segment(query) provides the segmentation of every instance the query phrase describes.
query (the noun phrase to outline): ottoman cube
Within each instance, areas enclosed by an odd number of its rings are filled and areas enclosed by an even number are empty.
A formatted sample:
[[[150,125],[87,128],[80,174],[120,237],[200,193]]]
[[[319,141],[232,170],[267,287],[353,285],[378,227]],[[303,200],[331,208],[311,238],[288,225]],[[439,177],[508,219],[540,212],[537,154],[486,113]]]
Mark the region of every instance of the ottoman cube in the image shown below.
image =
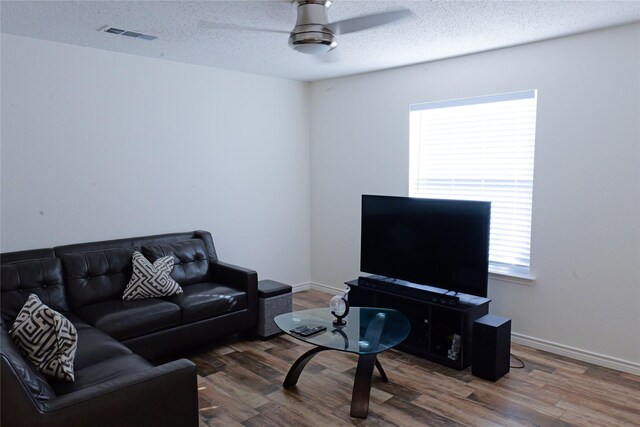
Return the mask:
[[[261,337],[265,338],[281,332],[273,320],[276,315],[292,312],[292,290],[291,286],[272,280],[262,280],[258,282],[259,310],[259,315],[257,334]]]

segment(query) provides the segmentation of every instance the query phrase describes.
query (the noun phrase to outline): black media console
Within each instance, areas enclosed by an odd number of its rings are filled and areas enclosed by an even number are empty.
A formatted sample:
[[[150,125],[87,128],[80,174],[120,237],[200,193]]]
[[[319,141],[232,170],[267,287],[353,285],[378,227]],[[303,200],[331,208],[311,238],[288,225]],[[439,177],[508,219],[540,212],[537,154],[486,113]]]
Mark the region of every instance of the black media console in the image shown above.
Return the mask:
[[[462,370],[470,366],[472,358],[472,326],[474,321],[488,313],[490,299],[466,294],[448,295],[440,289],[378,276],[369,276],[346,282],[350,288],[349,301],[352,306],[364,306],[397,309],[407,316],[411,324],[411,331],[408,337],[398,348],[407,352],[458,370]],[[455,351],[454,335],[460,336],[459,351]],[[449,357],[454,352],[453,358]],[[454,351],[450,352],[453,346]]]

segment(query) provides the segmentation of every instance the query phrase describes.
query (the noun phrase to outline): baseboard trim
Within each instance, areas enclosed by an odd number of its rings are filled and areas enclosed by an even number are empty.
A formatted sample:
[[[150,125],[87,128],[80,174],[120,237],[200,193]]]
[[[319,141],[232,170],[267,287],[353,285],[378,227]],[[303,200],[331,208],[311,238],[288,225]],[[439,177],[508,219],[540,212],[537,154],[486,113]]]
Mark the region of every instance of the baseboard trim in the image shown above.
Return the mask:
[[[512,342],[567,357],[604,367],[636,375],[640,375],[640,363],[636,363],[568,346],[545,340],[516,333],[512,333]],[[337,287],[314,282],[310,282],[295,288],[294,291],[310,289],[336,295],[344,292],[344,287]]]
[[[342,294],[344,293],[346,288],[344,286],[340,287],[331,286],[313,282],[311,282],[310,285],[310,289],[311,289],[334,295]]]
[[[311,283],[307,282],[308,283],[303,283],[294,285],[290,285],[292,286],[292,291],[293,293],[297,292],[311,289]]]
[[[636,375],[640,375],[640,364],[576,348],[532,337],[516,333],[512,333],[512,342],[541,350],[593,364],[620,371],[630,373]]]

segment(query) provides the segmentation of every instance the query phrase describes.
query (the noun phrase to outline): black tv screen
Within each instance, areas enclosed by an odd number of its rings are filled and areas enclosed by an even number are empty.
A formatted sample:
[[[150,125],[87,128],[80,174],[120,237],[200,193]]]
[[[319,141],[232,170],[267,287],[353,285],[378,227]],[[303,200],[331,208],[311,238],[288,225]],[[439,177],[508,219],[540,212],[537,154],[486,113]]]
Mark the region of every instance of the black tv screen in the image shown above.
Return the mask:
[[[487,297],[489,248],[490,202],[432,199],[367,195],[362,195],[361,251],[361,271],[368,273],[458,292]]]

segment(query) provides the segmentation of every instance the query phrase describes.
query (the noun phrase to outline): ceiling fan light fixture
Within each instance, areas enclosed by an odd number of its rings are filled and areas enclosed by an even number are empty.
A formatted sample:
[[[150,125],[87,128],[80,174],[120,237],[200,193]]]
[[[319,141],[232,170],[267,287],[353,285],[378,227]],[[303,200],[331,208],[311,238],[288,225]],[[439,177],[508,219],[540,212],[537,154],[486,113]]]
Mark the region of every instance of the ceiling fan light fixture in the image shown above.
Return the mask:
[[[337,45],[337,38],[331,33],[314,31],[312,32],[292,33],[289,38],[289,46],[298,52],[306,54],[316,55],[319,54],[326,53],[334,49]]]
[[[289,34],[288,46],[298,52],[309,55],[321,55],[331,51],[337,47],[337,37],[342,35],[361,31],[388,24],[411,15],[410,10],[403,9],[352,18],[334,22],[329,22],[328,15],[328,10],[331,5],[331,0],[297,0],[297,17],[295,26]],[[249,31],[264,31],[274,33],[286,33],[286,31],[270,29],[265,29],[228,24],[217,24],[220,29],[233,29]]]

